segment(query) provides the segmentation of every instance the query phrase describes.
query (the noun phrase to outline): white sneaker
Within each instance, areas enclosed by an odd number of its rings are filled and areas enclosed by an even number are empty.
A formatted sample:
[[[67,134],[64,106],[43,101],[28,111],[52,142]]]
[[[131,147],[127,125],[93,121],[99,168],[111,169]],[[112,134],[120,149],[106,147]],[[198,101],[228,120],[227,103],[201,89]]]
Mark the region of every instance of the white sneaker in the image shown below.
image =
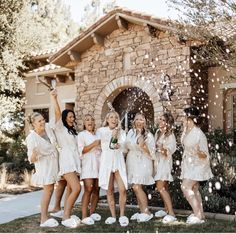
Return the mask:
[[[112,217],[108,217],[105,221],[106,224],[112,224],[116,222],[116,218]]]
[[[74,219],[77,223],[79,225],[81,221],[79,217],[75,215],[71,215],[70,218]]]
[[[74,219],[72,218],[68,218],[70,219],[67,219],[63,221],[61,221],[61,224],[66,227],[71,228],[76,228],[78,226],[78,222]]]
[[[164,224],[169,223],[171,223],[177,220],[176,217],[175,217],[171,215],[166,215],[163,219],[162,221]]]
[[[187,217],[187,220],[190,219],[190,218],[195,216],[193,213],[191,214]]]
[[[152,214],[143,213],[139,214],[137,218],[137,222],[146,222],[152,219],[153,218],[153,214]]]
[[[189,224],[200,224],[205,223],[205,221],[201,219],[197,218],[199,217],[193,216],[191,217],[188,219],[187,219],[186,223]]]
[[[58,221],[53,218],[51,218],[45,221],[45,222],[40,224],[40,227],[57,227],[59,225]]]
[[[163,210],[158,210],[160,211],[155,212],[155,217],[160,218],[164,217],[168,214]]]
[[[95,223],[93,219],[91,217],[87,217],[81,220],[83,221],[80,221],[84,224],[89,225],[93,225]]]
[[[95,221],[100,221],[101,219],[101,215],[98,214],[98,213],[94,213],[89,216]]]
[[[130,219],[131,220],[137,220],[139,213],[138,212],[134,214],[133,214]]]
[[[126,216],[122,216],[119,218],[119,222],[122,227],[128,226],[129,222],[129,220]]]
[[[63,218],[64,212],[63,210],[59,210],[59,211],[51,213],[50,212],[50,216],[58,218]]]

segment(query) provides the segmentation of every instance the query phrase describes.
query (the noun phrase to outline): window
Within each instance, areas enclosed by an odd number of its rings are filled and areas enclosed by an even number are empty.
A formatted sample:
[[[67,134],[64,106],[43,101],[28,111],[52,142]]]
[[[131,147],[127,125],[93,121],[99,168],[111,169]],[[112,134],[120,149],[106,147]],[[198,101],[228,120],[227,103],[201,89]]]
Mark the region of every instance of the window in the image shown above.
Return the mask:
[[[65,103],[65,109],[73,110],[74,112],[75,103]]]
[[[42,115],[45,119],[46,122],[49,122],[49,108],[43,108],[41,109],[33,109],[33,112],[37,112],[41,114],[42,114]]]

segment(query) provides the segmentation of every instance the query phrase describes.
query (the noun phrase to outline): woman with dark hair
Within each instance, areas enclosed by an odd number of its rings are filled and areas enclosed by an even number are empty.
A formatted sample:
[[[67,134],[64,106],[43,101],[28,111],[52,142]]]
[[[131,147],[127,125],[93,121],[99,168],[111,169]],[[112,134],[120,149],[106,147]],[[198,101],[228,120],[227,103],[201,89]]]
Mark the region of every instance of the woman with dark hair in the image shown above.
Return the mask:
[[[146,222],[153,218],[153,214],[149,211],[148,206],[148,200],[146,195],[143,189],[143,185],[151,185],[155,183],[153,176],[153,161],[155,157],[155,144],[153,135],[147,130],[146,117],[142,114],[138,112],[135,116],[133,123],[133,128],[128,132],[126,140],[126,147],[128,151],[126,164],[127,164],[128,183],[131,184],[137,198],[138,203],[141,213],[135,213],[131,218],[131,220],[136,220],[139,222]]]
[[[159,128],[155,135],[156,149],[156,153],[157,159],[155,162],[156,173],[154,179],[156,182],[156,187],[160,194],[164,202],[166,212],[162,210],[155,212],[155,216],[159,218],[163,217],[163,223],[168,223],[172,222],[176,220],[172,205],[171,197],[170,196],[168,186],[169,188],[169,182],[173,182],[173,178],[171,174],[172,168],[172,155],[176,149],[176,139],[173,133],[174,118],[170,112],[165,112],[159,119]]]
[[[101,152],[100,147],[100,141],[95,133],[95,120],[93,116],[87,113],[84,118],[84,130],[78,134],[78,147],[80,155],[81,161],[81,175],[80,179],[83,180],[84,186],[84,193],[82,199],[82,220],[81,222],[87,225],[93,225],[94,221],[98,221],[102,218],[99,214],[95,213],[96,208],[99,197],[99,190],[98,181],[100,160],[100,156]],[[88,217],[88,207],[90,203],[90,213]]]
[[[200,111],[194,106],[192,106],[184,109],[185,117],[183,122],[184,126],[184,130],[181,139],[182,144],[184,149],[182,162],[181,169],[182,169],[180,178],[182,179],[182,183],[181,188],[186,198],[193,210],[193,214],[190,215],[187,219],[187,224],[196,224],[203,223],[205,218],[203,210],[202,201],[201,195],[199,191],[199,182],[208,180],[213,176],[211,171],[210,164],[210,156],[208,150],[207,138],[200,128],[199,126],[200,120]]]
[[[55,89],[51,93],[52,99],[53,97],[55,116],[55,134],[57,138],[57,142],[59,147],[59,175],[65,179],[67,183],[67,192],[64,207],[64,212],[62,220],[62,225],[72,228],[76,228],[81,220],[76,216],[71,214],[74,204],[80,192],[80,181],[78,176],[81,172],[80,160],[79,155],[77,144],[77,133],[75,127],[75,113],[71,110],[65,110],[61,113],[57,98],[57,93]]]

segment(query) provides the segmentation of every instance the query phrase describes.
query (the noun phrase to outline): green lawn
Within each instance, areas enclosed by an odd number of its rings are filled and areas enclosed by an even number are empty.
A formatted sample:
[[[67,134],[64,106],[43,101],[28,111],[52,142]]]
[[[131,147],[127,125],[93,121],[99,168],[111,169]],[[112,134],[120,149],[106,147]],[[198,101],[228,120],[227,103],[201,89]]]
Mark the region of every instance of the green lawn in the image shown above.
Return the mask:
[[[65,228],[65,227],[61,225],[55,228],[39,228],[39,215],[35,215],[24,218],[18,219],[5,224],[0,225],[0,233],[8,232],[9,233],[30,233],[28,232],[41,233],[45,232],[50,233],[50,232],[65,233],[72,232],[79,233],[77,232],[90,233],[94,232],[99,233],[110,233],[133,232],[140,233],[171,232],[178,233],[176,232],[187,233],[187,232],[194,233],[199,233],[204,232],[211,233],[221,233],[219,232],[236,233],[236,222],[223,221],[219,220],[209,220],[205,223],[200,225],[185,225],[186,217],[178,216],[178,222],[170,225],[164,224],[159,220],[155,218],[147,223],[138,223],[135,221],[131,221],[127,227],[120,227],[119,223],[112,225],[108,225],[104,224],[105,219],[109,216],[108,208],[101,207],[97,210],[102,216],[102,220],[91,226],[81,225],[78,228],[74,229]],[[138,210],[132,209],[127,209],[127,216],[131,217],[130,216]],[[81,217],[81,212],[80,208],[74,210],[75,214]]]

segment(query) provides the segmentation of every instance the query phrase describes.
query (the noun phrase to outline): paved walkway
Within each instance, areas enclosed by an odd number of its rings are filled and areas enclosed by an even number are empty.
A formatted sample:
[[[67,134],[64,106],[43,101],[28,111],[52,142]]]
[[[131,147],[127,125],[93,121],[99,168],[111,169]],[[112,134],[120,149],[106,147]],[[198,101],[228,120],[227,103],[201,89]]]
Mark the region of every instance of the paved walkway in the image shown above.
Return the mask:
[[[42,190],[34,192],[33,192],[17,195],[9,195],[4,198],[0,199],[0,224],[6,223],[18,218],[29,216],[31,215],[40,213],[40,201],[42,194]],[[81,186],[82,189],[80,195],[77,200],[76,203],[80,202],[82,197],[83,191],[83,186]],[[51,201],[49,210],[52,209],[54,202],[54,196],[53,196]],[[101,190],[99,195],[104,195],[105,191]]]

